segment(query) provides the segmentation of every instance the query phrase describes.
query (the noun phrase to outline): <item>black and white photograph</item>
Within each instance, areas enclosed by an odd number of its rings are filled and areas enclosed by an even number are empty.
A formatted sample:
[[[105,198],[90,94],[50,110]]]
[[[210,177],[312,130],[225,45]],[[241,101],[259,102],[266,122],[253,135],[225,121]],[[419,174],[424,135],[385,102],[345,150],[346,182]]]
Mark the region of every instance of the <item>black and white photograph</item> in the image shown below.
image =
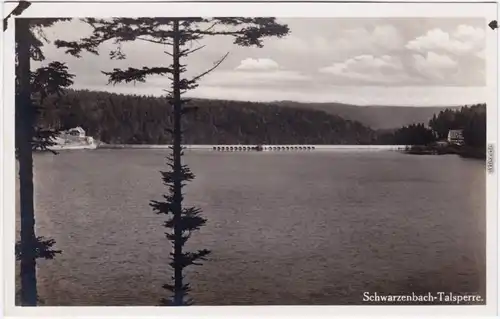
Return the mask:
[[[363,306],[374,312],[394,306],[441,309],[497,311],[498,204],[495,147],[497,136],[497,3],[410,3],[311,3],[174,3],[50,3],[22,1],[3,3],[3,170],[4,260],[5,304],[12,309],[66,307],[96,307],[243,306],[347,306]]]

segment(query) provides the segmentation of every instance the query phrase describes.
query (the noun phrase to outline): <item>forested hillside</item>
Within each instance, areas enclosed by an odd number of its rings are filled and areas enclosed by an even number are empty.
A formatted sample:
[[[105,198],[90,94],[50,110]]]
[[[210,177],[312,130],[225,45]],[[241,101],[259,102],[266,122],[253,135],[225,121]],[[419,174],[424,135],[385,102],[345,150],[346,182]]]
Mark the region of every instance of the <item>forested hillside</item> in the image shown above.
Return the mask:
[[[195,99],[188,103],[187,107],[197,107],[196,111],[189,112],[184,116],[185,144],[358,144],[368,144],[377,143],[377,133],[370,128],[356,121],[346,120],[338,116],[321,111],[294,107],[286,107],[271,103],[258,103],[234,101],[206,100]],[[162,144],[171,142],[167,129],[172,127],[172,115],[166,99],[146,96],[121,95],[103,92],[69,90],[54,107],[54,98],[48,99],[41,120],[43,126],[54,128],[66,128],[80,126],[86,130],[88,134],[106,143],[139,144]]]

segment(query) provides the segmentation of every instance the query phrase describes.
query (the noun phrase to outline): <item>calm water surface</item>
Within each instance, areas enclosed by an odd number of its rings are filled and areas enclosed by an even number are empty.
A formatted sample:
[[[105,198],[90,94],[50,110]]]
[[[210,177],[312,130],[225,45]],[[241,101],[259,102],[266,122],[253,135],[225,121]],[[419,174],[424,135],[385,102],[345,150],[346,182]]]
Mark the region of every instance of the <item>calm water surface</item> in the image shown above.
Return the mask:
[[[388,293],[442,291],[449,292],[476,292],[485,293],[485,166],[483,162],[451,156],[413,156],[392,152],[228,153],[196,151],[186,153],[185,160],[197,176],[186,190],[186,201],[203,209],[209,223],[189,241],[190,248],[207,248],[214,252],[203,266],[194,266],[188,273],[196,303],[201,305],[332,304],[362,304],[363,291]],[[58,155],[37,154],[35,160],[37,234],[55,239],[63,253],[53,260],[39,262],[39,294],[46,305],[155,305],[169,293],[160,287],[171,279],[168,264],[170,244],[164,237],[163,216],[155,215],[148,204],[151,199],[160,199],[165,190],[158,171],[164,169],[166,150],[84,150],[62,152]]]

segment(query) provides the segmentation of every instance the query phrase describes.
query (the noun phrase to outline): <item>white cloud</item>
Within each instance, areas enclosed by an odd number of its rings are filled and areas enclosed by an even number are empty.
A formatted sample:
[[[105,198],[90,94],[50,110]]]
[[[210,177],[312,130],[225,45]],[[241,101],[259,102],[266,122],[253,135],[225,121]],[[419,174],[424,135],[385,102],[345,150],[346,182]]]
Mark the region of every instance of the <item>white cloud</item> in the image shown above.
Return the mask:
[[[289,70],[280,67],[278,63],[272,59],[268,58],[260,58],[256,59],[252,58],[248,58],[241,60],[240,64],[233,70],[223,70],[214,72],[203,79],[201,83],[204,85],[213,86],[228,86],[232,87],[239,86],[247,87],[258,86],[275,86],[291,84],[300,81],[306,81],[310,79],[309,77],[297,71]]]
[[[412,80],[405,73],[402,62],[399,58],[387,55],[377,57],[370,55],[360,55],[342,62],[334,63],[327,67],[321,68],[319,72],[346,78],[361,80],[374,83],[397,83],[404,80],[408,81]]]
[[[288,70],[279,70],[256,72],[251,72],[238,70],[236,71],[223,71],[215,72],[203,79],[200,83],[204,85],[213,86],[240,86],[244,87],[261,86],[286,86],[287,84],[291,84],[295,82],[300,82],[311,80],[308,76],[304,75],[299,72]]]
[[[413,59],[414,67],[420,74],[428,78],[436,80],[443,80],[446,78],[451,79],[452,75],[458,73],[458,62],[446,55],[441,55],[434,52],[428,52],[425,56],[417,54],[413,55]]]
[[[269,70],[278,69],[279,67],[278,63],[271,59],[266,58],[262,58],[256,59],[248,58],[243,60],[242,60],[238,66],[237,65],[236,70]]]
[[[466,25],[459,25],[453,35],[455,38],[474,42],[483,40],[485,37],[485,31],[484,29]]]
[[[459,25],[453,33],[449,33],[437,28],[430,30],[424,35],[420,36],[415,39],[410,41],[406,44],[406,48],[415,51],[424,53],[430,51],[446,52],[456,55],[476,54],[484,48],[484,31],[483,29],[465,25]]]
[[[386,54],[394,50],[400,50],[404,47],[405,41],[397,28],[392,25],[386,24],[377,26],[372,29],[368,27],[358,27],[346,29],[332,30],[326,29],[319,32],[312,30],[310,34],[294,34],[293,30],[291,34],[281,39],[274,39],[266,41],[264,48],[271,48],[274,52],[278,51],[289,55],[303,55],[307,54],[312,55],[321,60],[334,58],[337,59],[345,59],[352,56],[366,54],[381,55]],[[336,28],[332,24],[331,28]]]

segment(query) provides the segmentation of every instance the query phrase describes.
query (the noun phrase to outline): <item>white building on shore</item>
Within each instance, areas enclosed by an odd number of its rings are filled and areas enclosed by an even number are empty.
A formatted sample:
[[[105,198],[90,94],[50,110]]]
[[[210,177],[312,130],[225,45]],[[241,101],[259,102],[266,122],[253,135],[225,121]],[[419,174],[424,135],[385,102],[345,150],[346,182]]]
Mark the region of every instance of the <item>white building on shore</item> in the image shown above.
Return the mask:
[[[61,132],[56,140],[57,145],[52,148],[57,149],[93,149],[98,148],[94,140],[91,136],[86,136],[85,130],[81,127],[75,127]]]
[[[463,145],[464,143],[463,130],[450,130],[448,133],[448,135],[447,140],[449,144],[459,145]]]

